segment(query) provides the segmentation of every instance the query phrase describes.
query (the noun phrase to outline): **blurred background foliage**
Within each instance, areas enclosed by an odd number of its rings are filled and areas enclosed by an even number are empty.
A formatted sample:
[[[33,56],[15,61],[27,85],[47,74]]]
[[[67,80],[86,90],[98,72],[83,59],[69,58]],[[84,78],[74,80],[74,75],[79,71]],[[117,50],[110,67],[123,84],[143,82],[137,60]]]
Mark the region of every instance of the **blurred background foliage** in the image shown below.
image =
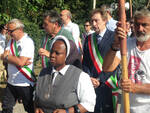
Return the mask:
[[[10,20],[14,18],[16,18],[20,19],[24,22],[25,26],[25,30],[33,39],[35,43],[36,49],[36,54],[37,56],[37,51],[41,44],[41,39],[44,35],[44,31],[42,27],[42,14],[47,10],[55,9],[56,10],[59,12],[63,9],[69,9],[72,13],[73,18],[72,19],[75,23],[79,24],[80,28],[81,33],[82,32],[84,31],[83,26],[85,20],[89,19],[89,15],[91,11],[93,8],[93,0],[0,0],[0,24],[3,23],[5,24]],[[132,0],[133,7],[133,11],[139,7],[145,7],[143,6],[149,7],[150,5],[150,0]],[[119,1],[117,0],[97,0],[96,3],[96,8],[100,7],[103,4],[109,4],[116,3]],[[115,16],[114,14],[114,18],[117,19],[118,16]],[[129,2],[129,0],[126,0],[126,2]]]

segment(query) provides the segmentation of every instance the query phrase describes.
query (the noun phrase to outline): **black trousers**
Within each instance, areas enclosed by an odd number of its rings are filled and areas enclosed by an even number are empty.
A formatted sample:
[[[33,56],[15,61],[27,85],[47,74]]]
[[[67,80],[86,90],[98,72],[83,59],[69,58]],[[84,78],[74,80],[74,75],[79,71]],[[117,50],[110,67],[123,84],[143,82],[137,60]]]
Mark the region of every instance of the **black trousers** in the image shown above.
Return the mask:
[[[4,91],[5,91],[4,94],[2,102],[2,113],[12,113],[13,111],[13,107],[15,106],[17,98],[18,99],[22,99],[23,104],[25,111],[27,111],[29,113],[34,113],[33,98],[33,90],[34,90],[32,86],[23,87],[17,86],[13,86],[7,83],[7,85]]]

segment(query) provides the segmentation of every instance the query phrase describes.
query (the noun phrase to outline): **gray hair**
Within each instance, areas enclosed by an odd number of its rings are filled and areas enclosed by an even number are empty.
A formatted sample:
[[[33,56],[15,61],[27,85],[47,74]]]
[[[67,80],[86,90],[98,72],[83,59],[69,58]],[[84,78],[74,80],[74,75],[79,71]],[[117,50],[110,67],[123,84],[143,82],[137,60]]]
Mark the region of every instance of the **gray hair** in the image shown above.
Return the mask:
[[[142,17],[150,17],[150,10],[144,7],[144,8],[141,9],[136,11],[134,15],[134,20]]]
[[[49,18],[49,22],[54,23],[56,23],[57,22],[59,26],[62,26],[62,21],[60,15],[56,12],[58,11],[52,10],[45,12],[43,16],[44,18],[48,17]]]
[[[72,15],[70,11],[68,9],[67,14],[67,15],[71,20],[72,16]]]
[[[7,23],[10,24],[15,24],[16,26],[16,28],[24,28],[24,25],[21,20],[17,19],[13,19]]]
[[[100,8],[104,10],[106,12],[107,12],[112,16],[114,9],[109,6],[108,4],[105,4],[100,7]]]

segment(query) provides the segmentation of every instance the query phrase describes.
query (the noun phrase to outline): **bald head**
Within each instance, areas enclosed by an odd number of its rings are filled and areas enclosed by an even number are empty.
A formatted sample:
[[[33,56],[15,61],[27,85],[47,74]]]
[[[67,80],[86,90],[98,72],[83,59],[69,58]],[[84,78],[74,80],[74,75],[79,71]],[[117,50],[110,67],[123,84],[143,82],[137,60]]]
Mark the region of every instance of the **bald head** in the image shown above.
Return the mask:
[[[68,10],[62,10],[61,14],[65,14],[67,16],[71,19],[72,17],[71,12]]]
[[[66,25],[71,21],[72,16],[70,11],[68,10],[62,10],[60,15],[62,20],[65,26]]]

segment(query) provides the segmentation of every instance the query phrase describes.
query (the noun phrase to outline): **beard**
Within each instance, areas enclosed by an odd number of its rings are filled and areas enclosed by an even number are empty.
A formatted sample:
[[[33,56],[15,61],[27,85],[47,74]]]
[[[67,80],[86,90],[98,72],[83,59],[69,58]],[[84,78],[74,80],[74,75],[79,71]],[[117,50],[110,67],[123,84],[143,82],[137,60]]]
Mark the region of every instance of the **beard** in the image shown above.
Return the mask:
[[[139,33],[136,33],[136,39],[140,42],[144,42],[150,39],[150,34],[147,34],[143,32]]]

